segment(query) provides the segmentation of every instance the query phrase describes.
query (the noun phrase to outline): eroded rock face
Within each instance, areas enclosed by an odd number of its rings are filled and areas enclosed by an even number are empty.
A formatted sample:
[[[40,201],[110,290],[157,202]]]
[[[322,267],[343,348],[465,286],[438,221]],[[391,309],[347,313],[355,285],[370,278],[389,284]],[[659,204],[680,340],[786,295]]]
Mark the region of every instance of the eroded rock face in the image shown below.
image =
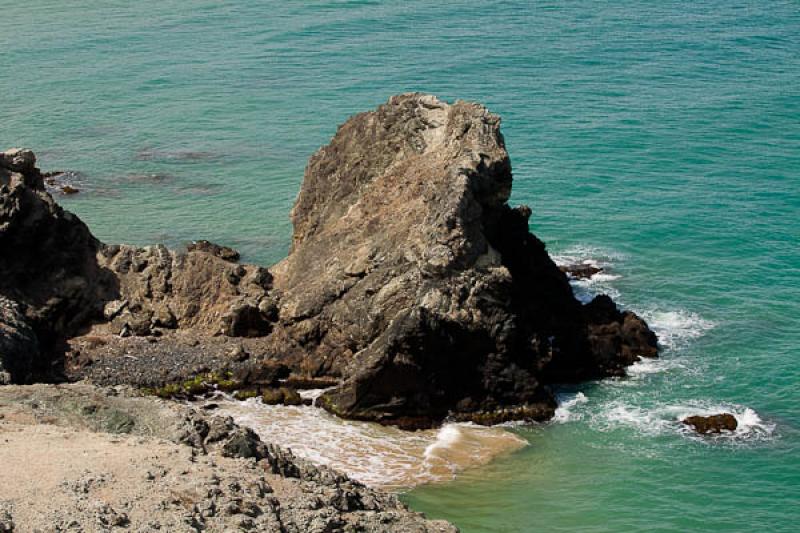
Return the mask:
[[[492,422],[489,412],[515,405],[517,417],[548,418],[556,405],[544,384],[620,373],[639,355],[655,355],[655,336],[633,313],[620,313],[610,300],[584,307],[574,297],[566,277],[547,255],[544,244],[528,231],[529,208],[508,206],[512,180],[510,163],[499,128],[500,119],[478,104],[459,102],[449,105],[429,95],[410,94],[394,97],[375,111],[356,115],[340,127],[334,139],[311,158],[292,215],[294,230],[292,250],[288,258],[273,269],[276,288],[281,292],[280,323],[296,350],[287,352],[313,375],[338,375],[344,383],[321,398],[321,406],[344,416],[414,426],[427,425],[453,412],[456,417]]]
[[[206,335],[225,335],[237,337],[267,336],[271,329],[269,317],[258,306],[267,300],[267,292],[271,288],[272,276],[266,269],[252,265],[241,265],[219,256],[214,249],[193,249],[182,255],[163,246],[138,247],[114,245],[104,246],[98,256],[98,263],[113,273],[118,281],[120,298],[105,305],[105,319],[112,321],[112,330],[123,335],[148,335],[157,329],[193,329]]]

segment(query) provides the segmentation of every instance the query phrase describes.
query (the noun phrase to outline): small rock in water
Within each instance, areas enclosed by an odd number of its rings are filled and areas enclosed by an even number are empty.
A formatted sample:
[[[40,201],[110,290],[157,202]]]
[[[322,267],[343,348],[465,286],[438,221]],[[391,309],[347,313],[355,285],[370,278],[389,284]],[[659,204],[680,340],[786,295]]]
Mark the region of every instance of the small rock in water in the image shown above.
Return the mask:
[[[595,275],[603,271],[603,269],[590,264],[573,264],[559,267],[561,271],[575,279],[589,279]]]
[[[738,425],[736,418],[731,414],[727,413],[715,414],[717,415],[701,416],[697,415],[688,417],[682,420],[683,424],[690,426],[697,432],[701,434],[720,433],[724,430],[729,431],[735,431]]]
[[[303,400],[297,391],[286,387],[282,387],[278,388],[270,388],[262,390],[262,402],[268,405],[277,405],[281,404],[289,406],[303,404]]]
[[[69,185],[65,185],[61,187],[61,193],[67,195],[71,195],[76,194],[80,192],[80,190]]]

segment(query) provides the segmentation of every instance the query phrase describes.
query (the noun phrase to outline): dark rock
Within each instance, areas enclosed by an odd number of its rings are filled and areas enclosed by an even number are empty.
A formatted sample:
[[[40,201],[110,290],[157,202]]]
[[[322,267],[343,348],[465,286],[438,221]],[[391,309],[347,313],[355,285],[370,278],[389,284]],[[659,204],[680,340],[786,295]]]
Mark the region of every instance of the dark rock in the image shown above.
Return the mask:
[[[601,272],[603,272],[603,269],[590,264],[574,264],[570,265],[560,266],[560,270],[572,278],[577,279],[588,279]]]
[[[16,303],[0,295],[0,385],[12,383],[23,383],[28,382],[40,357],[38,340],[35,333]]]
[[[233,337],[257,337],[266,336],[272,329],[271,323],[268,319],[257,306],[247,304],[233,305],[225,316],[224,334]]]
[[[725,413],[706,416],[701,416],[697,415],[688,417],[682,420],[682,423],[693,428],[697,432],[701,434],[721,433],[723,431],[736,431],[738,424],[736,419],[733,414]]]
[[[227,261],[234,262],[238,261],[240,257],[239,252],[229,247],[223,246],[204,240],[191,242],[187,247],[189,251],[202,251],[213,255]]]
[[[80,190],[76,188],[69,185],[64,185],[60,187],[60,189],[61,193],[65,195],[71,195],[76,194],[80,192]]]
[[[276,384],[280,380],[285,378],[290,374],[290,369],[285,365],[269,361],[264,362],[255,362],[254,364],[239,367],[233,371],[233,379],[241,383],[243,383],[268,387]]]
[[[249,428],[238,428],[227,439],[222,446],[222,454],[229,457],[254,458],[258,460],[263,459],[267,455],[265,446],[260,440],[258,436]]]
[[[500,119],[479,105],[462,102],[449,105],[429,95],[409,94],[394,97],[375,111],[356,115],[340,127],[334,139],[310,159],[299,196],[291,213],[294,231],[290,256],[271,270],[280,300],[280,328],[287,341],[283,357],[315,375],[342,378],[339,385],[319,398],[319,405],[340,416],[420,427],[437,423],[447,416],[482,422],[519,418],[544,419],[553,415],[554,403],[547,383],[623,374],[626,366],[641,355],[655,354],[655,338],[639,318],[599,304],[585,308],[574,297],[566,276],[548,256],[544,244],[527,230],[531,209],[507,205],[512,183],[511,167],[499,127]]]
[[[57,357],[64,339],[74,335],[91,320],[102,317],[104,302],[113,299],[117,291],[117,281],[111,273],[98,264],[96,257],[101,245],[78,218],[60,208],[45,190],[42,175],[35,166],[35,158],[29,150],[11,150],[0,155],[0,294],[16,302],[36,335],[43,356],[32,370],[34,375],[45,376],[59,371],[50,364],[50,358]]]
[[[10,533],[15,531],[15,526],[12,515],[9,511],[4,509],[0,509],[0,533]]]

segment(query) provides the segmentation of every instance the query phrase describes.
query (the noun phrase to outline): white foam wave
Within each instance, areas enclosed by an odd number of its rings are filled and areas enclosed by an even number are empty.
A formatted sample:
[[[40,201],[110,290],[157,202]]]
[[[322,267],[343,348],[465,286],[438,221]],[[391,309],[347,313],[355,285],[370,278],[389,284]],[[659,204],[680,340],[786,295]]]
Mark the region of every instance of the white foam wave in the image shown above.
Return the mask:
[[[596,246],[580,245],[574,245],[555,253],[551,253],[551,258],[560,266],[581,263],[603,268],[610,266],[614,263],[624,261],[627,257],[623,254],[616,251],[601,248]]]
[[[438,433],[435,441],[426,447],[423,455],[426,460],[429,460],[439,455],[441,451],[452,447],[458,443],[462,438],[462,430],[455,424],[447,424],[440,429]]]
[[[527,445],[527,441],[504,428],[476,426],[471,424],[445,424],[440,429],[411,432],[372,423],[343,420],[333,416],[321,409],[308,406],[266,406],[258,399],[251,399],[244,402],[221,401],[218,413],[231,416],[239,423],[252,428],[266,441],[279,443],[291,449],[296,455],[320,464],[328,465],[368,485],[392,489],[402,489],[425,483],[449,480],[458,472],[471,467],[487,463],[498,455],[515,450]],[[315,394],[305,391],[307,397]]]
[[[648,408],[627,404],[623,402],[612,402],[608,408],[593,420],[594,427],[601,431],[608,431],[626,427],[634,429],[641,434],[651,436],[676,433],[691,439],[707,441],[730,440],[762,440],[772,436],[776,426],[771,423],[763,421],[752,408],[729,404],[717,404],[706,402],[693,402],[685,404],[662,405]],[[701,436],[680,421],[691,415],[709,416],[720,413],[731,413],[737,420],[737,429],[733,432],[724,432],[718,435],[708,436]]]
[[[625,259],[624,255],[617,252],[606,250],[596,247],[581,245],[576,245],[568,248],[560,252],[551,254],[552,259],[560,266],[579,264],[589,265],[603,270],[587,279],[569,279],[576,298],[583,303],[588,303],[598,294],[606,294],[617,300],[621,294],[610,284],[622,276],[608,272],[614,264]]]
[[[683,361],[673,358],[643,358],[626,368],[627,375],[633,379],[642,378],[654,374],[662,373],[671,370],[684,367]]]
[[[576,392],[572,393],[556,393],[556,400],[558,404],[551,422],[558,423],[564,423],[577,418],[573,410],[577,405],[588,403],[588,399],[583,392]]]
[[[671,310],[667,311],[656,309],[652,310],[646,310],[641,313],[658,337],[660,344],[666,348],[674,349],[683,346],[690,341],[701,337],[708,331],[715,327],[714,323],[701,317],[696,313],[684,310]]]

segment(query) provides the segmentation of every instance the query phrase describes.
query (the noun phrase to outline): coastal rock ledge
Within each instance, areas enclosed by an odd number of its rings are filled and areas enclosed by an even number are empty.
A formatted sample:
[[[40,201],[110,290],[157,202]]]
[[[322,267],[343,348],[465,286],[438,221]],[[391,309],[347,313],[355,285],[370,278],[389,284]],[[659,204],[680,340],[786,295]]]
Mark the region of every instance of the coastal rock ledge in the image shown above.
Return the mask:
[[[450,105],[428,95],[406,94],[393,97],[374,111],[357,114],[340,127],[331,142],[311,157],[291,216],[294,228],[290,256],[270,269],[238,264],[232,252],[223,259],[212,245],[177,253],[162,247],[107,246],[96,241],[75,216],[61,210],[45,192],[31,152],[6,152],[0,160],[0,294],[19,305],[39,338],[38,364],[5,366],[38,370],[64,365],[68,377],[88,377],[104,384],[124,383],[149,386],[178,377],[175,369],[233,370],[239,385],[289,383],[335,383],[317,402],[336,415],[415,428],[435,425],[448,417],[485,423],[552,417],[556,405],[548,384],[624,375],[624,368],[640,358],[657,356],[656,337],[639,316],[619,310],[610,298],[601,295],[585,306],[576,299],[566,276],[547,254],[544,243],[528,231],[530,208],[508,206],[513,177],[498,118],[480,105],[460,101]],[[188,352],[205,354],[187,365],[180,357]],[[224,354],[232,350],[239,354],[234,360]]]

